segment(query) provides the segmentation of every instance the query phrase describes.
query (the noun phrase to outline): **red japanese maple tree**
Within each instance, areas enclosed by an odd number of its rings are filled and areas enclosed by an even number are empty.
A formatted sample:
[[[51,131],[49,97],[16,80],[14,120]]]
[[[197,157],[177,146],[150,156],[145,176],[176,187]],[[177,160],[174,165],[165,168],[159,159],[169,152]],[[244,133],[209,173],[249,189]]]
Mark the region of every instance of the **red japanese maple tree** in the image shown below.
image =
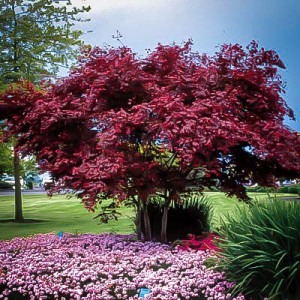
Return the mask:
[[[250,200],[243,185],[251,181],[263,186],[274,186],[277,177],[300,177],[300,137],[283,123],[285,115],[293,118],[293,113],[282,97],[284,90],[277,69],[285,67],[274,50],[265,50],[252,41],[246,49],[239,45],[223,45],[213,57],[192,52],[189,42],[182,46],[175,45],[167,46],[160,45],[145,58],[140,58],[128,48],[85,49],[76,66],[68,77],[39,89],[26,82],[2,95],[0,118],[7,118],[8,132],[19,136],[18,147],[24,154],[35,153],[42,169],[51,172],[61,188],[67,187],[77,191],[88,209],[92,209],[103,195],[123,200],[135,194],[145,202],[150,195],[160,192],[165,201],[165,211],[162,222],[162,241],[166,241],[167,210],[171,202],[180,199],[180,193],[187,191],[192,186],[198,189],[217,185],[220,190],[246,201]]]

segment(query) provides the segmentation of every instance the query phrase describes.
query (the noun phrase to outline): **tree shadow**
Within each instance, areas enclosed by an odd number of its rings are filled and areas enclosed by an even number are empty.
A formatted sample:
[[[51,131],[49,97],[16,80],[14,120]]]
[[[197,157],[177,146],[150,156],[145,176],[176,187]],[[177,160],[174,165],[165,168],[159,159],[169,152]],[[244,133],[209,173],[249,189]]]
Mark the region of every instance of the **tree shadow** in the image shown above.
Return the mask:
[[[277,197],[281,200],[288,201],[300,201],[300,197],[298,196],[284,196],[282,197]]]
[[[45,220],[33,219],[24,219],[24,220],[20,222],[21,221],[16,221],[13,219],[2,219],[1,221],[0,219],[0,223],[44,223],[49,222],[49,220]]]

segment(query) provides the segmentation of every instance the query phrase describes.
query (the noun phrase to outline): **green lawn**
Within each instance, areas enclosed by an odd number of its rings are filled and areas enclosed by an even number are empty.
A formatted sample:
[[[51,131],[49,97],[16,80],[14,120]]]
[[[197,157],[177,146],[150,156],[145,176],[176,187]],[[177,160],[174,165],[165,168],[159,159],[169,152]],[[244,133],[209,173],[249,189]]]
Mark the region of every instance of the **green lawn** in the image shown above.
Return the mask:
[[[217,229],[220,225],[221,223],[221,219],[229,213],[234,210],[235,207],[238,206],[247,205],[236,198],[234,197],[232,198],[226,197],[226,195],[222,193],[216,192],[209,192],[204,194],[210,199],[213,207],[213,212],[212,225],[213,229]],[[263,199],[267,200],[269,199],[267,194],[265,193],[248,193],[248,195],[252,198],[257,200],[261,200]],[[280,196],[287,195],[291,195],[287,194],[280,194]],[[270,195],[272,197],[277,195]]]
[[[29,236],[38,233],[58,232],[61,231],[73,233],[97,233],[108,232],[129,233],[133,232],[132,223],[128,216],[132,215],[132,211],[127,208],[120,208],[121,215],[118,222],[112,221],[107,224],[99,224],[99,219],[92,219],[98,214],[89,212],[85,209],[78,199],[74,198],[68,199],[64,196],[54,196],[51,198],[45,195],[23,195],[23,206],[25,219],[36,220],[36,222],[26,223],[3,222],[3,220],[12,219],[14,215],[14,200],[13,196],[0,196],[0,239],[10,239],[17,236]]]
[[[119,217],[119,221],[111,221],[107,224],[99,224],[98,219],[92,219],[97,215],[86,211],[78,199],[74,198],[68,199],[64,196],[56,196],[49,198],[45,195],[24,195],[23,199],[24,215],[25,219],[35,220],[34,222],[22,223],[7,222],[6,219],[12,219],[14,215],[14,203],[13,196],[0,196],[0,239],[10,239],[14,237],[24,237],[39,233],[57,232],[61,231],[73,233],[101,233],[106,232],[129,233],[133,233],[133,223],[129,217],[133,215],[132,209],[124,207],[119,208],[119,212],[123,214]],[[233,198],[227,198],[224,194],[215,192],[205,193],[212,202],[214,208],[213,223],[213,228],[217,228],[220,223],[220,218],[227,212],[232,210],[235,205],[244,205]],[[249,195],[258,198],[267,198],[266,194],[258,193],[253,193]]]

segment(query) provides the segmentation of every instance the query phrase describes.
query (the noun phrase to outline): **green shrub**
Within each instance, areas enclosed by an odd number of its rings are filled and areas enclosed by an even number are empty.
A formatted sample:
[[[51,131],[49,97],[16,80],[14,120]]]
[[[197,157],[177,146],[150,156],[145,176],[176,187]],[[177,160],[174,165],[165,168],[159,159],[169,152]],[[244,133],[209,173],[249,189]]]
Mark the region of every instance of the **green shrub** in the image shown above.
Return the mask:
[[[265,187],[257,186],[255,187],[246,187],[246,191],[249,192],[253,192],[268,193],[272,193],[276,192],[276,189],[273,187]]]
[[[246,187],[246,191],[249,192],[258,192],[258,189],[261,187]]]
[[[219,246],[222,250],[222,261],[221,265],[225,270],[227,278],[237,283],[233,290],[233,294],[241,292],[255,299],[259,299],[266,296],[270,299],[285,299],[293,300],[300,299],[300,203],[296,201],[289,202],[275,199],[259,203],[255,201],[253,206],[249,207],[245,206],[238,208],[233,214],[227,215],[226,219],[221,228],[222,242]]]
[[[202,233],[210,230],[210,224],[212,216],[212,207],[206,197],[196,193],[189,193],[181,195],[182,204],[172,204],[169,209],[168,213],[167,234],[169,241],[174,241],[178,239],[184,239],[191,233],[197,235],[201,235]],[[153,198],[148,205],[148,211],[151,227],[151,231],[152,239],[159,241],[161,233],[161,223],[163,212],[163,202],[158,198]],[[143,215],[142,217],[142,232],[144,233]]]
[[[277,191],[279,193],[288,193],[288,188],[290,187],[286,186],[281,186],[283,187],[279,187]]]
[[[299,185],[291,185],[293,186],[289,186],[288,189],[288,193],[295,194],[299,194],[300,189]]]
[[[14,187],[12,185],[6,182],[2,181],[0,181],[0,189],[11,189]]]
[[[205,187],[203,191],[206,192],[220,192],[220,189],[215,186],[210,186],[212,187]]]
[[[290,186],[283,186],[278,188],[276,192],[279,193],[285,193],[296,194],[300,194],[300,185],[292,185]]]

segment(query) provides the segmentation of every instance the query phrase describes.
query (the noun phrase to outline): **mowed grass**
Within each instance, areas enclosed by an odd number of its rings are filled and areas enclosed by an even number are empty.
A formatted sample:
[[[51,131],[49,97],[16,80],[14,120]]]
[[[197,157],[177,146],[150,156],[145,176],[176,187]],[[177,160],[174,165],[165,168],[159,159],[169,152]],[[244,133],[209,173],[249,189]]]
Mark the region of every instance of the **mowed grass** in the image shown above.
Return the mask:
[[[89,212],[84,208],[82,203],[75,197],[69,199],[65,196],[54,196],[50,198],[46,195],[23,195],[23,201],[24,217],[31,222],[20,223],[10,222],[6,221],[14,218],[14,196],[0,196],[0,239],[4,240],[16,237],[27,237],[39,233],[60,232],[58,231],[69,232],[74,234],[81,233],[97,233],[112,232],[124,234],[134,232],[133,222],[131,218],[134,216],[133,209],[121,206],[118,210],[121,214],[118,221],[112,220],[105,224],[99,224],[99,220],[93,218],[98,214]],[[227,198],[224,194],[216,192],[204,193],[210,200],[214,209],[212,224],[213,229],[216,230],[220,225],[221,218],[227,213],[233,210],[236,205],[244,205],[235,198]],[[266,199],[267,195],[263,193],[249,193],[251,197],[259,199]]]
[[[235,197],[228,197],[224,194],[219,192],[208,192],[204,194],[207,196],[211,203],[213,208],[212,224],[212,230],[218,231],[218,229],[225,218],[227,214],[233,212],[236,207],[246,205],[244,202],[240,201]],[[271,197],[275,197],[279,196],[275,194],[257,193],[247,193],[253,200],[266,201]],[[289,194],[280,194],[280,197],[287,195],[292,196]]]
[[[93,219],[98,213],[87,212],[80,200],[74,197],[70,199],[63,195],[50,197],[46,195],[23,195],[23,211],[25,220],[30,220],[30,222],[21,223],[9,222],[5,221],[14,218],[14,196],[0,196],[0,239],[10,239],[14,237],[27,237],[39,233],[60,232],[58,231],[69,232],[74,234],[81,233],[101,233],[106,232],[129,233],[133,233],[132,221],[128,218],[133,215],[132,209],[122,207],[118,210],[121,214],[118,221],[110,221],[106,224],[99,224],[99,219]]]

